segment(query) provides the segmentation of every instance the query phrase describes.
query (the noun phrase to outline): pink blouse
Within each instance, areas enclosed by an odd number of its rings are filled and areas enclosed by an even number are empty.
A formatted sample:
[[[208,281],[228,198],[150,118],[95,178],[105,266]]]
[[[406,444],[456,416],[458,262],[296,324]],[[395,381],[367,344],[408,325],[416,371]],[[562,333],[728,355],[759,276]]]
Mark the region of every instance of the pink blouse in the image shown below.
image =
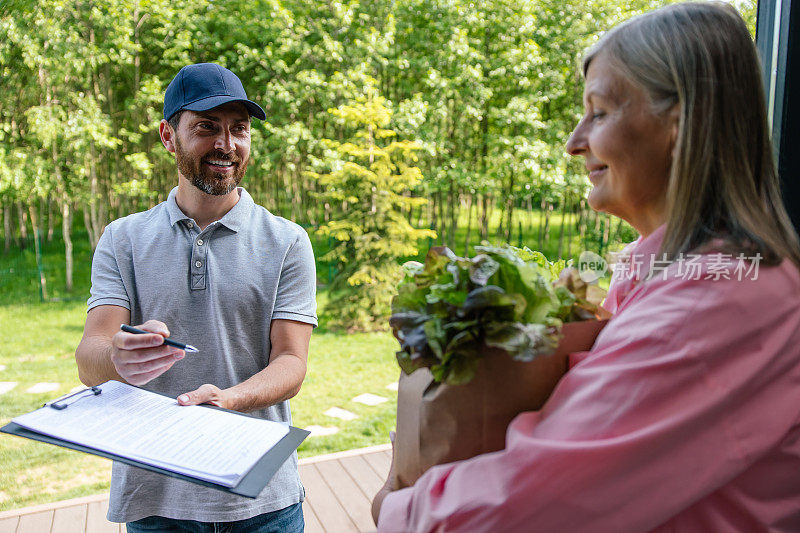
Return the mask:
[[[413,487],[390,493],[383,502],[378,527],[379,532],[461,531],[466,532],[723,532],[800,531],[800,274],[789,260],[770,268],[718,254],[687,257],[645,281],[664,234],[664,227],[630,247],[631,261],[608,292],[607,307],[615,314],[589,353],[576,354],[574,364],[541,411],[522,413],[509,425],[506,450],[432,468]]]

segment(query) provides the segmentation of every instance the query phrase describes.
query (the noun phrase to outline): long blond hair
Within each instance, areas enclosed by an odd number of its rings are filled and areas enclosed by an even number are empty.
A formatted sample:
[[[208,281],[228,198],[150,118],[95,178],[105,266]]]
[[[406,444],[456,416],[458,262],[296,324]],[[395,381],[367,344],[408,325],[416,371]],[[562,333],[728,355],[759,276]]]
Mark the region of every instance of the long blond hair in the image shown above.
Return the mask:
[[[788,257],[800,268],[800,247],[797,236],[783,204],[769,136],[763,86],[756,49],[744,22],[733,6],[719,2],[693,2],[672,5],[635,17],[609,31],[586,54],[583,61],[584,77],[592,60],[601,53],[628,79],[648,94],[654,112],[663,113],[677,104],[680,110],[679,126],[667,191],[667,225],[661,251],[673,260],[681,254],[699,250],[714,239],[722,238],[729,253],[761,254],[763,264],[775,264]]]

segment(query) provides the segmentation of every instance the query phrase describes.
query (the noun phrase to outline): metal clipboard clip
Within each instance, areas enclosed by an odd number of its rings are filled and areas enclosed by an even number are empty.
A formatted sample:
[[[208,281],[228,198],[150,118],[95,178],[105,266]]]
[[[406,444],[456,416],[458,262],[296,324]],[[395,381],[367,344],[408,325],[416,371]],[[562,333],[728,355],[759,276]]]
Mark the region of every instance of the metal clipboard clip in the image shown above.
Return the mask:
[[[97,396],[103,391],[97,386],[93,386],[93,387],[81,390],[65,396],[44,405],[57,410],[62,410],[81,399],[86,397]]]

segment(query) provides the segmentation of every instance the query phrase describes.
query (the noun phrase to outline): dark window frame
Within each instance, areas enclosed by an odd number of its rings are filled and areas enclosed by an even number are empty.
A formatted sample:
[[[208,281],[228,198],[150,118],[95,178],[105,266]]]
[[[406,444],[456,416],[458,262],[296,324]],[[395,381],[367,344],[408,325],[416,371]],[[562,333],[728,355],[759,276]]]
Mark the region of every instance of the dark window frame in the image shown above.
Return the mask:
[[[756,42],[762,62],[762,70],[771,124],[771,130],[776,159],[780,176],[784,201],[796,228],[800,231],[800,39],[796,38],[800,25],[800,0],[758,0]]]

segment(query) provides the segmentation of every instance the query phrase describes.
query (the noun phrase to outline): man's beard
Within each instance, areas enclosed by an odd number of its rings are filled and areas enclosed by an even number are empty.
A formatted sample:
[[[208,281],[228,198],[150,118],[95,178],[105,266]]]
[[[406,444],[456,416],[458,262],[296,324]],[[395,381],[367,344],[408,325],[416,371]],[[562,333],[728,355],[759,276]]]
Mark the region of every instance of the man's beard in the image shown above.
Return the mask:
[[[175,147],[176,161],[179,172],[196,187],[207,194],[219,196],[232,192],[241,182],[250,159],[242,161],[234,154],[225,154],[215,150],[195,160],[184,152],[181,144],[176,135],[175,140]],[[203,162],[205,160],[214,160],[229,161],[235,164],[231,174],[215,172],[206,166]]]

